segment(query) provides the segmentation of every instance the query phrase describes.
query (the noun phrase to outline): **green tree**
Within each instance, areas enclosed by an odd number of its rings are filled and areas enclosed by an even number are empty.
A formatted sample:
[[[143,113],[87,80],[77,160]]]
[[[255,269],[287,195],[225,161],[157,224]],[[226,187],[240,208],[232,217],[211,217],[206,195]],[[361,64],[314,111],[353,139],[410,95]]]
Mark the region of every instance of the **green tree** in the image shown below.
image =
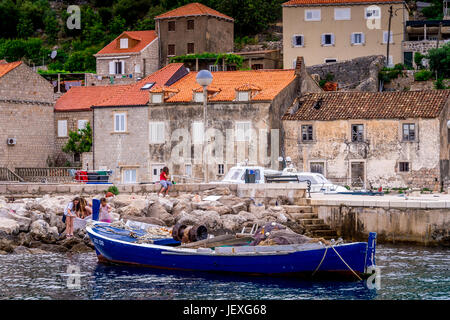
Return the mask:
[[[154,30],[155,28],[155,22],[154,18],[159,15],[167,11],[163,6],[159,5],[150,8],[147,13],[146,16],[138,20],[135,25],[133,29],[138,30]]]
[[[427,18],[431,20],[442,20],[443,18],[443,1],[441,0],[432,0],[430,1],[424,1],[426,2],[430,2],[433,4],[429,7],[425,8],[422,10],[422,14]]]
[[[431,49],[428,52],[427,58],[429,59],[429,65],[431,70],[436,73],[438,78],[450,78],[450,43],[443,45],[444,47]]]
[[[19,19],[17,26],[17,34],[19,38],[27,38],[33,35],[34,31],[34,29],[32,21],[28,17],[24,16],[20,18]]]
[[[85,152],[90,152],[92,145],[92,130],[90,124],[91,123],[87,123],[86,127],[77,131],[69,131],[69,138],[66,144],[62,149],[63,152],[70,154],[76,153],[81,154]]]
[[[14,38],[17,34],[16,27],[17,29],[17,22],[19,18],[19,11],[15,4],[12,0],[0,0],[0,38]]]
[[[111,21],[108,26],[108,29],[112,38],[114,38],[118,36],[124,31],[126,30],[126,21],[120,15],[116,15]]]
[[[57,39],[59,30],[60,28],[58,20],[57,20],[55,12],[52,10],[47,13],[44,17],[44,29],[50,43],[55,43],[56,39]]]

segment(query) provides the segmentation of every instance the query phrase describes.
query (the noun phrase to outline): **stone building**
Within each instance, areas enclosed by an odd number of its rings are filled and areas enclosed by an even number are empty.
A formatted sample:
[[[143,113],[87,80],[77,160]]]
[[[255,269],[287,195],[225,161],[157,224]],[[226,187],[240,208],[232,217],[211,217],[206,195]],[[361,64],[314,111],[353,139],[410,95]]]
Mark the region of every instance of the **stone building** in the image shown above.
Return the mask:
[[[160,66],[168,65],[170,57],[208,52],[215,53],[224,53],[233,51],[234,41],[234,19],[225,15],[202,4],[198,3],[191,3],[155,17],[156,26],[159,42],[159,48]]]
[[[53,86],[24,63],[20,61],[9,63],[4,62],[0,66],[0,167],[6,167],[12,170],[17,167],[46,167],[47,158],[53,153],[53,143],[54,139],[53,124]]]
[[[142,86],[134,88],[135,94],[126,91],[94,107],[94,153],[95,169],[106,168],[114,170],[113,181],[117,183],[128,183],[158,181],[160,170],[165,166],[169,167],[172,175],[204,179],[202,149],[205,132],[203,122],[203,91],[196,81],[197,72],[188,72],[182,65],[174,72],[162,72],[169,81],[142,82]],[[264,166],[272,166],[280,154],[281,138],[279,131],[281,127],[281,116],[299,93],[321,91],[316,82],[307,74],[302,59],[299,59],[298,68],[294,70],[266,70],[215,72],[213,81],[207,90],[207,127],[206,134],[209,138],[208,147],[208,173],[210,181],[218,179],[228,172],[229,168],[246,159],[252,163]]]
[[[303,56],[307,66],[353,59],[357,57],[375,55],[387,55],[387,44],[389,39],[389,55],[387,63],[391,66],[403,62],[402,49],[402,42],[404,38],[404,23],[409,17],[403,0],[363,0],[359,1],[349,0],[291,0],[283,3],[283,54],[284,68],[292,68],[297,56]],[[388,36],[389,10],[392,5],[394,15],[391,20],[390,38]]]
[[[449,151],[450,129],[446,126],[449,119],[449,102],[450,90],[433,90],[428,91],[394,92],[338,92],[306,94],[297,99],[283,117],[283,127],[286,138],[284,142],[286,153],[300,170],[323,173],[328,178],[344,185],[388,188],[397,187],[411,187],[437,189],[448,184],[449,170]]]
[[[151,74],[159,69],[159,63],[158,59],[159,55],[157,33],[152,29],[147,31],[125,31],[110,43],[94,55],[96,58],[96,75],[91,75],[87,81],[91,85],[124,84],[134,82],[139,78],[143,78]]]
[[[269,49],[271,50],[250,51],[246,51],[236,52],[235,54],[242,56],[244,59],[243,64],[243,68],[248,68],[253,70],[264,69],[282,69],[283,62],[281,52],[279,49]]]

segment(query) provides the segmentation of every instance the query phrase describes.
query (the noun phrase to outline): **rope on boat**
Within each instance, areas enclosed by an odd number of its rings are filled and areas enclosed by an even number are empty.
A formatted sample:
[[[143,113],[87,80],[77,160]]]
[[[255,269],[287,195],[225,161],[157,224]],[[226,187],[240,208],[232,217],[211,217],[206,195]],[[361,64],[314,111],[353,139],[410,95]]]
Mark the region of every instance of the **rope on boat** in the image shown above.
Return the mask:
[[[348,268],[358,279],[362,281],[363,279],[351,268],[339,254],[332,244],[329,247],[330,247],[334,250],[337,255],[341,260]],[[323,255],[322,259],[317,267],[312,274],[313,277],[315,273],[316,273],[322,264],[324,260],[327,253],[328,247],[328,246],[325,249],[324,255]]]

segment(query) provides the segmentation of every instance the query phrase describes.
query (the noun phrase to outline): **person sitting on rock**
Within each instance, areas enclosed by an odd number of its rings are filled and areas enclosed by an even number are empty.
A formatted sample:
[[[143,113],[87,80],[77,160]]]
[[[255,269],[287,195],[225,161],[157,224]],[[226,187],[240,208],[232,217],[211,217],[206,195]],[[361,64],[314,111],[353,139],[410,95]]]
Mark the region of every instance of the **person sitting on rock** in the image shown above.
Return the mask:
[[[112,218],[111,213],[110,215],[111,208],[107,202],[105,197],[100,199],[99,219],[102,222],[106,222],[111,223],[113,219]]]
[[[80,218],[84,219],[89,216],[92,215],[92,204],[87,203],[87,202],[85,198],[81,197],[80,199],[80,203],[79,210],[80,208],[79,214]]]
[[[80,214],[78,214],[80,206],[80,198],[76,196],[66,207],[64,213],[65,219],[66,217],[66,237],[68,238],[73,237],[74,227],[74,219]]]
[[[172,187],[172,183],[170,180],[169,171],[168,167],[164,167],[160,175],[160,180],[161,188],[159,192],[158,191],[158,196],[163,197],[164,190],[165,192],[165,196],[168,197],[169,197],[168,192],[170,188],[171,185]]]

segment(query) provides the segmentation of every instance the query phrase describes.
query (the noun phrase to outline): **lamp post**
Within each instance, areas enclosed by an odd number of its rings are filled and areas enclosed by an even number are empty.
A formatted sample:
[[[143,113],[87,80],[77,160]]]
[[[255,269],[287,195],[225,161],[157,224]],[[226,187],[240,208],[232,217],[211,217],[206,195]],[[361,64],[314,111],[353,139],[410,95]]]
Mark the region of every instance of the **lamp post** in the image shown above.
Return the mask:
[[[207,138],[206,134],[207,128],[207,88],[211,83],[213,79],[212,73],[207,70],[202,70],[196,75],[196,80],[199,85],[203,87],[203,124],[204,128],[203,143],[203,150],[204,158],[203,156],[204,166],[204,182],[207,183],[209,182],[208,173],[208,164],[207,143]]]

